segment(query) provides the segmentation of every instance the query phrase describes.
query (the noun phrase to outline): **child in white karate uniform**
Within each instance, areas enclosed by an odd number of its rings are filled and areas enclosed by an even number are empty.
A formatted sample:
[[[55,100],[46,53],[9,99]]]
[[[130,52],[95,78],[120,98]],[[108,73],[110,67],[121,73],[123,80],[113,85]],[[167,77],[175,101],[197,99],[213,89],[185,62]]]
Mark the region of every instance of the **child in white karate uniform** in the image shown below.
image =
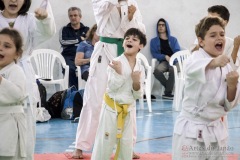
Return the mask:
[[[21,33],[23,40],[23,52],[22,56],[17,63],[23,68],[25,74],[27,83],[26,87],[28,94],[28,106],[25,110],[25,114],[27,115],[27,123],[28,127],[27,138],[27,160],[33,160],[35,144],[36,130],[36,109],[37,103],[40,99],[38,87],[36,83],[35,73],[31,64],[29,57],[34,49],[40,44],[51,38],[55,34],[56,30],[55,23],[52,12],[51,6],[48,0],[42,0],[42,5],[35,10],[35,14],[27,12],[31,5],[31,0],[0,0],[0,10],[2,10],[0,13],[0,29],[2,28],[9,27],[13,28],[17,30]]]
[[[0,132],[0,137],[1,141],[0,146],[0,160],[25,160],[26,156],[26,127],[27,129],[26,121],[26,117],[24,113],[24,100],[27,96],[25,88],[26,86],[26,80],[25,75],[21,67],[15,63],[21,56],[23,52],[22,48],[23,42],[20,34],[16,30],[5,28],[0,31]]]
[[[78,158],[82,159],[83,155],[82,151],[91,151],[92,149],[96,133],[98,127],[103,95],[105,93],[107,84],[107,78],[106,69],[111,60],[123,53],[122,43],[125,32],[130,28],[136,28],[140,29],[145,34],[145,26],[142,21],[142,17],[136,0],[92,0],[92,4],[95,18],[97,25],[97,33],[100,37],[100,40],[95,44],[93,53],[92,53],[89,71],[89,75],[88,80],[86,84],[85,89],[83,100],[83,107],[81,112],[78,126],[76,135],[76,139],[75,150],[73,154],[73,158]],[[136,135],[137,137],[136,125],[134,125],[134,145],[136,142]],[[140,158],[137,154],[133,154],[133,159],[138,159]]]
[[[206,159],[211,160],[215,159],[222,160],[227,158],[226,150],[223,149],[227,146],[228,130],[222,118],[233,108],[237,105],[237,101],[239,97],[239,91],[240,87],[238,81],[238,73],[231,68],[229,57],[223,53],[225,45],[225,31],[224,22],[221,18],[215,17],[204,17],[196,27],[195,31],[198,38],[200,49],[197,51],[193,52],[189,59],[186,60],[185,69],[186,79],[184,93],[184,98],[182,104],[183,108],[179,116],[177,117],[174,128],[172,152],[173,160],[204,160]]]
[[[137,53],[146,45],[146,38],[144,34],[139,30],[135,28],[131,28],[125,33],[123,45],[124,51],[122,55],[114,59],[109,65],[107,69],[108,76],[107,89],[105,93],[100,118],[100,122],[98,128],[96,137],[92,156],[91,160],[106,160],[110,159],[112,153],[115,145],[117,144],[117,147],[114,159],[117,160],[128,160],[132,159],[133,149],[133,136],[134,115],[136,104],[136,99],[139,99],[143,93],[144,69],[140,61],[136,57]]]

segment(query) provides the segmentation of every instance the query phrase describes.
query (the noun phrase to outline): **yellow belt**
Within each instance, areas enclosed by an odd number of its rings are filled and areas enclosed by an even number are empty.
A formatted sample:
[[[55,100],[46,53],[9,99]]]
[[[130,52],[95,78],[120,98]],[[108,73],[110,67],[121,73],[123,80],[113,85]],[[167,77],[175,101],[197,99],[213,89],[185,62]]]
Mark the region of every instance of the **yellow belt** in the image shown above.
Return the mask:
[[[104,100],[106,104],[114,110],[115,110],[115,106],[116,106],[117,112],[118,113],[117,118],[117,133],[116,137],[119,139],[122,138],[122,134],[124,125],[125,119],[128,113],[128,109],[129,105],[127,104],[120,104],[116,102],[112,99],[105,93],[104,96]],[[117,149],[114,157],[114,160],[117,160],[120,148],[120,141],[118,141]]]

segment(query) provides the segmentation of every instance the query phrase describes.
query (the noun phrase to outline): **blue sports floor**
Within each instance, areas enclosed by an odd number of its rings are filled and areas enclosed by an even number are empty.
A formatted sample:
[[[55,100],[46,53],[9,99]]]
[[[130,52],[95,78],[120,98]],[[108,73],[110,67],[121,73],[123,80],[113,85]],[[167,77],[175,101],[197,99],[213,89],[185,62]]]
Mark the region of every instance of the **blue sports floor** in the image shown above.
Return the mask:
[[[172,143],[172,135],[174,122],[179,112],[175,112],[172,108],[172,101],[170,100],[156,99],[158,100],[152,100],[152,106],[153,110],[151,114],[148,111],[146,102],[144,103],[145,107],[144,110],[140,110],[137,104],[137,129],[138,133],[137,142],[134,151],[137,153],[171,153]],[[74,149],[74,144],[76,131],[77,127],[77,123],[73,123],[69,120],[55,119],[51,119],[49,122],[37,123],[37,129],[36,144],[35,153],[57,153],[72,152]],[[229,130],[229,142],[228,146],[233,148],[231,154],[240,154],[240,106],[229,112],[228,116]]]

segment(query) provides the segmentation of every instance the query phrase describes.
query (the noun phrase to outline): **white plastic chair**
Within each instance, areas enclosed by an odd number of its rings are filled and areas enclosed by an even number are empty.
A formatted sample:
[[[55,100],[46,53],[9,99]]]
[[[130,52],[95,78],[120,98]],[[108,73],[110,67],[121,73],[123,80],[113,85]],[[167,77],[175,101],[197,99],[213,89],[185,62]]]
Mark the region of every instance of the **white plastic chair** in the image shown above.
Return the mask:
[[[86,88],[85,87],[86,82],[83,78],[82,80],[81,73],[81,67],[79,66],[75,66],[77,67],[77,71],[78,83],[78,90]]]
[[[173,104],[173,109],[174,107],[176,111],[180,111],[181,109],[181,105],[183,96],[183,92],[185,80],[185,73],[184,62],[191,54],[189,50],[182,50],[177,52],[171,56],[169,64],[174,68],[175,86],[175,90]],[[177,69],[176,65],[174,65],[174,60],[175,60],[177,59],[179,67],[179,72]]]
[[[151,83],[152,73],[152,68],[149,64],[147,59],[143,54],[139,52],[137,55],[137,58],[141,59],[142,62],[147,72],[145,73],[147,73],[146,78],[144,82],[145,83],[144,88],[145,96],[146,94],[147,103],[149,111],[150,112],[152,112],[151,99],[151,91],[152,87]],[[140,106],[140,108],[143,109],[144,107],[143,96],[140,100],[139,98]]]
[[[35,66],[35,70],[36,78],[38,78],[42,84],[59,84],[61,89],[63,90],[68,88],[69,72],[69,66],[67,65],[66,64],[65,60],[62,55],[58,52],[54,50],[48,49],[37,49],[33,51],[31,57],[30,55],[30,59],[31,63],[35,63],[32,65]],[[59,64],[60,62],[61,67],[59,67],[59,70],[65,69],[65,72],[63,76],[62,77],[58,76],[56,79],[56,74],[54,71],[54,65]],[[59,73],[61,73],[60,70]]]
[[[156,78],[155,77],[153,74],[154,71],[156,66],[157,60],[156,58],[153,58],[151,62],[152,70],[152,87],[151,87],[152,89]],[[165,94],[164,93],[164,88],[162,84],[157,80],[160,84],[160,87],[161,95]],[[168,76],[168,72],[165,72],[164,75],[167,79]],[[186,48],[185,47],[181,47],[181,50],[186,50]],[[175,88],[174,89],[175,91]]]

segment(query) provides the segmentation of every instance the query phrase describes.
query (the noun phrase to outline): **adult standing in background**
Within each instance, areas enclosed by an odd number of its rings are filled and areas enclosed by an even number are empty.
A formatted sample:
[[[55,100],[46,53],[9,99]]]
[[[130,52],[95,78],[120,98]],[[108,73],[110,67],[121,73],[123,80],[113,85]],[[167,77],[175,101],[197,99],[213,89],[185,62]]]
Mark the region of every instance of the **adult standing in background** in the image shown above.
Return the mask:
[[[101,105],[103,100],[103,95],[106,89],[107,81],[107,74],[106,70],[109,63],[114,58],[123,53],[123,49],[122,45],[124,33],[130,28],[139,28],[145,34],[145,27],[142,21],[142,17],[137,4],[136,0],[92,0],[93,9],[98,28],[97,29],[97,33],[100,37],[100,41],[96,43],[91,59],[90,63],[91,63],[90,67],[88,80],[85,87],[85,91],[83,101],[83,108],[81,112],[78,128],[76,135],[76,143],[75,147],[76,149],[73,154],[73,158],[83,158],[82,150],[88,151],[92,149],[96,133],[98,126],[101,109]],[[136,141],[136,120],[134,119],[135,126],[134,131],[134,144]],[[138,158],[140,157],[134,154],[132,158]],[[136,118],[136,112],[135,115]]]
[[[180,51],[180,46],[177,39],[171,35],[170,28],[168,23],[165,19],[161,18],[160,18],[157,23],[156,30],[157,36],[151,40],[150,44],[150,48],[152,56],[158,60],[158,66],[157,64],[155,69],[154,67],[154,73],[153,73],[157,80],[161,81],[160,82],[164,87],[165,88],[164,95],[162,95],[162,98],[169,99],[173,100],[172,90],[173,92],[174,82],[174,72],[173,67],[169,65],[170,58],[173,54],[179,51]],[[165,72],[169,72],[169,75],[167,79],[164,74]]]
[[[35,74],[32,66],[30,60],[29,62],[29,57],[36,46],[44,42],[49,39],[55,34],[56,30],[55,22],[53,16],[51,6],[48,0],[43,0],[41,6],[35,10],[35,14],[27,13],[31,5],[31,0],[0,0],[0,29],[7,27],[10,27],[18,30],[23,37],[23,54],[18,63],[23,69],[26,77],[27,83],[26,87],[28,96],[29,96],[28,106],[25,110],[25,114],[27,117],[27,129],[26,150],[27,154],[26,160],[33,160],[34,150],[35,146],[36,128],[36,115],[35,117],[37,102],[40,100],[38,87],[36,83]]]
[[[90,28],[86,26],[82,23],[80,21],[82,17],[82,14],[80,8],[76,7],[70,7],[68,10],[68,15],[70,22],[65,26],[60,29],[59,35],[59,39],[62,49],[62,54],[65,60],[67,65],[69,65],[69,86],[71,86],[73,85],[78,88],[78,79],[76,75],[76,69],[75,62],[76,50],[78,46],[78,44],[86,38],[86,35],[89,29]]]

